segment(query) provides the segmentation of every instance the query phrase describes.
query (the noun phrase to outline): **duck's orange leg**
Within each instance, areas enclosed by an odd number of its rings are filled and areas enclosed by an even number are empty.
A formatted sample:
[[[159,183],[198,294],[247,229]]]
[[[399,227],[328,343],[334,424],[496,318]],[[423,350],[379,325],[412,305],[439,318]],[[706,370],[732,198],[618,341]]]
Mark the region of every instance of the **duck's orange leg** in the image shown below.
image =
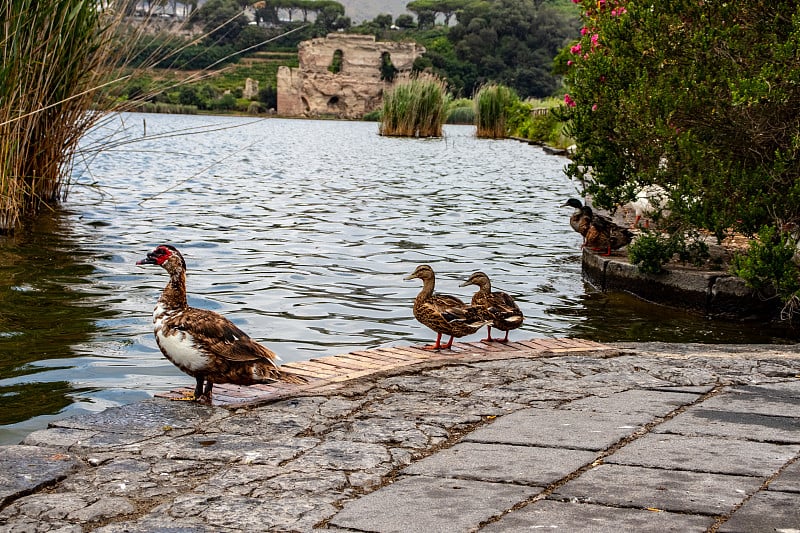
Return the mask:
[[[447,349],[451,349],[452,344],[454,340],[454,336],[451,335],[449,340],[448,342],[443,348]]]
[[[491,335],[491,326],[487,326],[487,338],[481,340],[484,342],[492,342],[497,339],[493,339]]]
[[[436,344],[423,346],[423,349],[428,350],[438,350],[442,348],[441,343],[441,341],[442,333],[438,333],[437,338],[435,343]]]

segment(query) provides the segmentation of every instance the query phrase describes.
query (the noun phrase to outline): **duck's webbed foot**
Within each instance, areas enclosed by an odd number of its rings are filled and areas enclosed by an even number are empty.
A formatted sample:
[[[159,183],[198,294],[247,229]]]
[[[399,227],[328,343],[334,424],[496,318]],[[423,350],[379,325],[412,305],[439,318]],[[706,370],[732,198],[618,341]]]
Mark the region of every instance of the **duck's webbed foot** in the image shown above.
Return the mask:
[[[437,351],[443,348],[448,348],[448,346],[442,346],[441,344],[441,340],[442,334],[438,332],[437,337],[435,344],[422,346],[422,349],[427,350],[437,350]]]

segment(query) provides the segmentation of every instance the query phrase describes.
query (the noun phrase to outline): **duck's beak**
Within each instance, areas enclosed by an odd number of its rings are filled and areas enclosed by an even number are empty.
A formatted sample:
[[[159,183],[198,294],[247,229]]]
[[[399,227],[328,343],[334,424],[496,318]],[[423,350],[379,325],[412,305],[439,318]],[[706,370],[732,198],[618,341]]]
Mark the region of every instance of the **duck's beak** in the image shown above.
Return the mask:
[[[152,253],[148,253],[148,255],[143,259],[137,261],[135,265],[147,265],[151,264],[156,265],[158,264]]]
[[[470,280],[467,280],[459,285],[459,287],[464,287],[472,284]]]
[[[409,280],[416,279],[417,275],[416,277],[415,273],[413,273],[403,278],[405,280]]]

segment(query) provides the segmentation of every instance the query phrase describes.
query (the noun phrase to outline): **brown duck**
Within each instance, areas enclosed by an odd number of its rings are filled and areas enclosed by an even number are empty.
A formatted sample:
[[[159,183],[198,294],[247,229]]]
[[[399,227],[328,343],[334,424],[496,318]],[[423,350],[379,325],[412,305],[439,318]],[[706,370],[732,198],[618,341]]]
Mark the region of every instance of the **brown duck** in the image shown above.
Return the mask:
[[[435,281],[435,273],[429,265],[419,265],[414,272],[405,278],[406,280],[419,279],[423,281],[423,288],[414,301],[413,314],[417,320],[437,333],[437,338],[435,344],[423,347],[430,350],[450,349],[455,337],[460,337],[474,333],[484,326],[493,321],[481,307],[469,305],[454,296],[434,293]],[[445,346],[440,343],[443,333],[451,337]]]
[[[490,342],[495,341],[504,343],[508,342],[508,335],[510,330],[518,328],[522,325],[524,318],[523,314],[511,296],[503,292],[491,290],[491,282],[488,276],[482,272],[475,272],[461,286],[475,285],[479,287],[478,291],[472,296],[471,305],[482,307],[492,318],[492,323],[487,326],[487,338],[482,340]],[[492,326],[505,332],[504,338],[492,338],[491,333]]]
[[[169,273],[170,278],[158,301],[153,314],[154,329],[156,341],[163,355],[181,370],[196,379],[196,386],[193,397],[187,399],[211,401],[213,383],[228,383],[243,385],[281,381],[298,384],[307,382],[304,378],[282,371],[275,363],[276,356],[272,351],[257,343],[225,317],[212,311],[188,307],[186,292],[186,263],[178,250],[170,245],[160,245],[147,254],[146,258],[138,261],[138,265],[159,265]]]
[[[604,255],[610,255],[611,251],[624,247],[632,241],[634,234],[629,230],[615,223],[607,217],[594,213],[590,207],[581,204],[580,200],[573,198],[568,200],[565,206],[571,206],[577,208],[570,219],[570,226],[585,237],[583,245],[595,251],[605,251]]]
[[[570,218],[570,227],[584,237],[584,242],[581,247],[585,246],[585,238],[590,226],[593,214],[591,208],[582,204],[582,202],[576,198],[570,198],[562,207],[573,207],[576,208]]]

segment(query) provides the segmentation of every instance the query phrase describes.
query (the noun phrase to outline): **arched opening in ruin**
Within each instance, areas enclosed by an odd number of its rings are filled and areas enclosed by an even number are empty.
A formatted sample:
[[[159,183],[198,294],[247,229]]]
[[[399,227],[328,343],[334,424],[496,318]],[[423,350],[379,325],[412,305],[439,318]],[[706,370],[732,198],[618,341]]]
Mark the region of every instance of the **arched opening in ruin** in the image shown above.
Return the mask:
[[[328,108],[337,108],[339,104],[339,100],[340,101],[338,96],[333,96],[329,99],[327,104]]]
[[[380,77],[381,80],[389,83],[393,82],[395,76],[398,70],[392,63],[390,53],[385,51],[381,54],[380,71],[381,74]]]
[[[327,69],[334,74],[340,73],[343,67],[343,57],[344,55],[342,49],[335,49],[331,63]]]

